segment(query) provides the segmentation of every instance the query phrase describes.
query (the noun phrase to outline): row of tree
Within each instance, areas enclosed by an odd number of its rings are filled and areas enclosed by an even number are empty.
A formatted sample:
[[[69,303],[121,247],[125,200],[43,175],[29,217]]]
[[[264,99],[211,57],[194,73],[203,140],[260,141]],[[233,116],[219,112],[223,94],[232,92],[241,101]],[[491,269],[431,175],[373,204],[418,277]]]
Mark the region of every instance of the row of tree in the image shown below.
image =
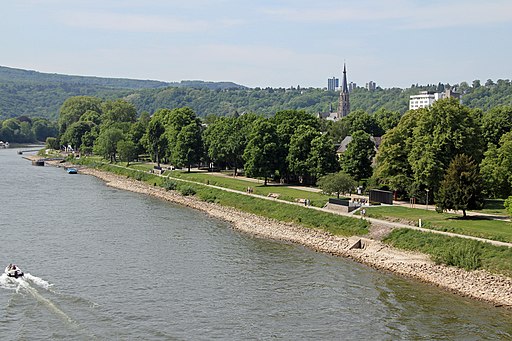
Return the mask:
[[[138,117],[134,105],[121,100],[105,101],[91,97],[72,97],[61,106],[59,122],[60,144],[70,145],[84,153],[96,153],[114,161],[118,158],[128,162],[146,153],[157,163],[168,162],[180,167],[190,167],[197,164],[238,169],[243,168],[247,175],[285,181],[313,184],[324,175],[342,171],[358,182],[367,182],[372,186],[395,191],[403,198],[415,197],[426,201],[427,191],[431,193],[429,201],[437,200],[444,208],[453,189],[447,178],[448,174],[462,174],[461,171],[449,171],[451,165],[458,170],[466,168],[471,175],[466,182],[459,181],[459,192],[473,187],[472,202],[481,202],[482,194],[493,197],[506,197],[512,194],[512,108],[507,106],[496,107],[484,113],[480,110],[473,110],[452,99],[438,101],[431,107],[407,112],[402,117],[399,113],[381,109],[372,114],[356,110],[337,122],[321,120],[302,111],[283,110],[270,117],[248,114],[226,117],[208,116],[202,122],[190,108],[158,109],[152,117],[145,113]],[[336,154],[336,143],[350,134],[353,139],[339,159]],[[382,143],[377,154],[372,137],[382,135]]]
[[[31,143],[39,141],[44,141],[49,137],[53,136],[54,137],[58,135],[58,131],[56,123],[42,118],[30,118],[26,116],[19,116],[21,117],[7,119],[3,121],[0,121],[0,141],[5,141],[11,143]]]

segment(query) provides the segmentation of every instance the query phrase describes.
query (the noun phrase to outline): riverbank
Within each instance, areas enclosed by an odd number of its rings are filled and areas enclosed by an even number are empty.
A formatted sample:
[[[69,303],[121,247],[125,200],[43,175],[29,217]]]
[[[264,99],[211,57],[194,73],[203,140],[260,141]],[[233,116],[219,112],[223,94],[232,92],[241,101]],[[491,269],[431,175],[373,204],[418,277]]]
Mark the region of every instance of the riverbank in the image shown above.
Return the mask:
[[[283,223],[215,204],[205,202],[190,196],[184,196],[173,191],[168,191],[160,187],[151,186],[143,182],[91,168],[80,168],[81,173],[95,176],[105,181],[107,185],[118,188],[148,195],[203,211],[214,217],[227,221],[237,230],[260,237],[299,244],[318,251],[352,259],[356,261],[378,269],[392,272],[396,274],[429,283],[462,296],[468,297],[511,309],[512,305],[512,278],[497,275],[481,270],[469,272],[458,268],[437,265],[429,259],[426,255],[399,250],[375,240],[355,237],[349,238],[338,237],[322,231],[306,228],[293,224]],[[350,248],[360,240],[361,248]]]

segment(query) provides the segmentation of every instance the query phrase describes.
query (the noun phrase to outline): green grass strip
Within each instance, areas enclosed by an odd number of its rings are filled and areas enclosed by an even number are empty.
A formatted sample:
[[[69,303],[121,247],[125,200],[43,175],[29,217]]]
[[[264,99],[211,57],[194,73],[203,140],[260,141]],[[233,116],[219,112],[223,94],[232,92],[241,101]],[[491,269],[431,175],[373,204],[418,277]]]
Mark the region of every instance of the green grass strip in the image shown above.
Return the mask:
[[[486,217],[478,216],[469,216],[465,218],[459,215],[448,213],[439,213],[435,211],[397,206],[383,206],[381,207],[371,207],[366,210],[367,216],[375,218],[396,221],[405,220],[418,226],[418,220],[422,219],[422,227],[437,230],[494,240],[506,242],[512,242],[512,223],[500,220],[494,220]]]
[[[389,234],[384,240],[384,242],[401,249],[416,251],[430,255],[435,262],[464,268],[468,270],[479,269],[484,269],[496,273],[500,273],[508,276],[512,276],[512,248],[496,246],[483,242],[456,237],[452,237],[430,233],[407,229],[396,229]]]
[[[344,236],[361,235],[367,234],[369,225],[367,221],[320,211],[296,205],[292,205],[235,193],[229,192],[214,188],[205,185],[189,183],[167,178],[136,170],[133,170],[92,160],[82,160],[81,163],[102,170],[143,181],[154,186],[160,186],[166,188],[168,181],[178,181],[177,191],[181,191],[185,185],[187,190],[191,188],[194,190],[196,197],[204,201],[216,203],[225,206],[232,207],[250,213],[284,222],[290,222],[297,223],[305,227],[322,229],[336,235]]]

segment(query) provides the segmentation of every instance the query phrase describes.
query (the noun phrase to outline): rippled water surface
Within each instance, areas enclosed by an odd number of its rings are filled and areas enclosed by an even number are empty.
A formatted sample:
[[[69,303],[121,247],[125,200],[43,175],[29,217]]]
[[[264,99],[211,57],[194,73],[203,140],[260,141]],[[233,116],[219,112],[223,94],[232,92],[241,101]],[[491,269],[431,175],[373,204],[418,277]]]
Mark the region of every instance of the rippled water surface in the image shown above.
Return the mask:
[[[69,175],[61,168],[32,166],[12,149],[0,149],[0,229],[2,236],[0,251],[0,267],[11,262],[18,264],[28,275],[18,281],[0,275],[0,340],[52,339],[57,340],[204,340],[217,339],[228,340],[273,339],[296,340],[331,340],[354,339],[375,340],[448,339],[455,340],[512,339],[512,313],[456,296],[435,288],[371,269],[344,259],[314,252],[299,246],[258,239],[232,230],[228,224],[211,218],[202,213],[141,195],[110,188],[95,178],[83,175]]]

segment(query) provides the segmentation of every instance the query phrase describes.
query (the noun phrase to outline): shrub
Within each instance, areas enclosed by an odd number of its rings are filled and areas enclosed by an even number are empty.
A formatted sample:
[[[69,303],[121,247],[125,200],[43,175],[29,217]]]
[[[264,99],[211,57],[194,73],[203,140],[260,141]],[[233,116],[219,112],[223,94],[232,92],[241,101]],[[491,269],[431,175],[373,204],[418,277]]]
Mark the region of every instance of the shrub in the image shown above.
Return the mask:
[[[178,186],[177,182],[172,180],[171,180],[168,179],[163,182],[162,187],[169,191],[170,190],[176,190]]]
[[[179,189],[180,193],[184,196],[194,195],[196,194],[196,190],[192,187],[188,185],[183,185],[182,187],[181,185]]]
[[[448,249],[444,249],[437,254],[433,255],[433,259],[437,264],[441,263],[462,268],[466,270],[473,270],[477,269],[481,267],[481,252],[478,243],[471,241],[465,241],[458,243],[454,244],[450,247]]]

